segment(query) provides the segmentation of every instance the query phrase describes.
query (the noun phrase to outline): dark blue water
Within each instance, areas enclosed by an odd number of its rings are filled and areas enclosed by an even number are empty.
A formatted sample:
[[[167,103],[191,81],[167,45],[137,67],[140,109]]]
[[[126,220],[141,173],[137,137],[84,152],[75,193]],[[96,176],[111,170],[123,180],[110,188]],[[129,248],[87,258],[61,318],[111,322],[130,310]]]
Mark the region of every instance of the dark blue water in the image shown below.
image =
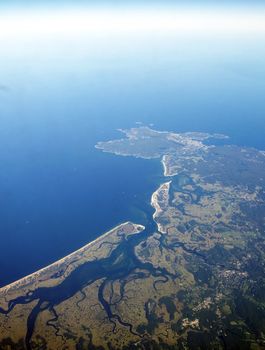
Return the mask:
[[[146,210],[152,192],[161,180],[162,168],[159,162],[121,157],[105,154],[94,148],[95,142],[121,136],[115,129],[135,126],[136,120],[146,124],[153,123],[155,128],[163,130],[216,132],[228,134],[234,143],[265,149],[265,118],[264,95],[265,87],[264,38],[258,35],[254,37],[210,37],[154,36],[136,37],[132,35],[128,36],[117,35],[111,38],[107,35],[91,38],[27,38],[9,40],[1,38],[0,81],[0,232],[1,245],[0,266],[0,286],[8,283],[50,263],[80,247],[121,222],[128,220],[144,223]]]

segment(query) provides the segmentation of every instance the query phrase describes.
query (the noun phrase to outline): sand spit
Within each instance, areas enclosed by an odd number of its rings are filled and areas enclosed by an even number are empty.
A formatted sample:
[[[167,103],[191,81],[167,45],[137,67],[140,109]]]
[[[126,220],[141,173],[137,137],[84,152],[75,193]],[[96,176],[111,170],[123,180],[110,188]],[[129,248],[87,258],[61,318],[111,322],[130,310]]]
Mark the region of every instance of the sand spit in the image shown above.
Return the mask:
[[[121,231],[127,236],[133,234],[139,233],[146,228],[142,225],[136,224],[129,222],[125,222],[115,227],[101,236],[77,250],[72,253],[53,263],[37,271],[1,288],[0,289],[0,297],[8,293],[28,286],[34,284],[42,284],[46,281],[50,279],[55,274],[59,271],[63,270],[64,274],[69,265],[79,265],[78,262],[83,263],[84,259],[88,259],[93,258],[93,252],[97,250],[102,243],[106,241],[106,237],[111,242],[115,243],[119,239],[121,239],[118,233]],[[57,281],[61,279],[58,277]]]
[[[166,230],[162,227],[164,226],[158,222],[157,218],[164,212],[164,208],[168,205],[169,196],[169,192],[171,181],[168,182],[164,183],[153,193],[153,194],[151,198],[151,204],[155,209],[155,211],[153,215],[153,218],[156,223],[158,227],[158,231],[161,233],[166,234]]]

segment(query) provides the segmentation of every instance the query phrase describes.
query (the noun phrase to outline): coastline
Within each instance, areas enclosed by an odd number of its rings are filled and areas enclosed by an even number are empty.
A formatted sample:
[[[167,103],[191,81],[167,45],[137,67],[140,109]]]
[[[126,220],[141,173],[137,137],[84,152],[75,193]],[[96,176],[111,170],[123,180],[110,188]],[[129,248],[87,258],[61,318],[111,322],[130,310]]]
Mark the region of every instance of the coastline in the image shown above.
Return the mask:
[[[153,219],[155,222],[160,233],[164,234],[168,233],[164,230],[162,225],[156,221],[156,219],[163,211],[159,203],[158,196],[160,196],[162,193],[163,198],[161,199],[164,201],[168,201],[168,194],[170,186],[170,185],[172,181],[168,181],[160,185],[158,189],[152,194],[151,201],[151,205],[155,210],[155,212],[153,214]]]
[[[160,155],[155,156],[151,156],[149,157],[136,154],[130,154],[118,152],[113,151],[104,149],[104,146],[101,146],[99,142],[98,144],[94,146],[95,148],[100,150],[104,153],[109,153],[120,156],[127,157],[140,158],[148,160],[152,159],[156,159],[160,158]],[[105,143],[111,142],[113,141],[108,141]]]
[[[162,156],[161,162],[163,166],[163,175],[166,177],[170,177],[178,175],[178,172],[176,172],[170,173],[170,168],[168,165],[167,167],[166,158],[167,157],[170,155],[166,154]]]
[[[60,266],[66,264],[64,263],[70,264],[77,260],[81,259],[83,253],[94,246],[102,241],[107,237],[111,236],[116,231],[125,227],[128,225],[132,225],[134,230],[126,235],[134,234],[142,232],[145,228],[143,225],[137,224],[128,221],[113,228],[92,241],[62,258],[42,268],[11,283],[0,288],[0,297],[12,290],[21,288],[25,287],[31,283],[33,283],[35,279],[39,279],[47,273],[53,273],[56,268],[60,268]]]

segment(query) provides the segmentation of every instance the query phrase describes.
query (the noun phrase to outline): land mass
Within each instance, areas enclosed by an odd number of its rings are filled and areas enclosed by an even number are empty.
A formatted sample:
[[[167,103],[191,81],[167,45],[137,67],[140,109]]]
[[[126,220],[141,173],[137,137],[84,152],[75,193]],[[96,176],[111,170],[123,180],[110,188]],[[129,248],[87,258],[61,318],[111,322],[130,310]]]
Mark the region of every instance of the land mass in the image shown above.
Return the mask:
[[[265,349],[265,153],[255,149],[226,144],[218,146],[215,140],[226,139],[225,135],[190,132],[181,134],[157,131],[146,127],[138,127],[123,131],[125,138],[99,143],[95,146],[102,151],[124,156],[140,157],[146,159],[159,158],[163,166],[164,180],[160,182],[150,201],[154,213],[145,226],[127,222],[115,228],[95,241],[57,262],[0,290],[0,349],[182,349]]]

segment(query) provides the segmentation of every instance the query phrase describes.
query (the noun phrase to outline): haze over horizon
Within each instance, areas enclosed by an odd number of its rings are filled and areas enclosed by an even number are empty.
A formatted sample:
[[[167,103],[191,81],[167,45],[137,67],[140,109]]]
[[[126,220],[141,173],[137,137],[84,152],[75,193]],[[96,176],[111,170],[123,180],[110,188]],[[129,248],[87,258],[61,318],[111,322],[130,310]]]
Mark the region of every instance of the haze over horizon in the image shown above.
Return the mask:
[[[99,2],[78,2],[74,4],[64,1],[54,4],[40,2],[36,5],[30,2],[9,4],[1,3],[0,10],[0,39],[11,36],[15,37],[25,35],[29,37],[44,34],[74,35],[78,33],[82,35],[100,33],[106,34],[115,33],[121,34],[130,32],[136,35],[155,32],[160,34],[165,33],[190,33],[194,35],[201,33],[209,35],[216,33],[224,34],[243,33],[249,35],[256,33],[260,35],[265,32],[265,23],[264,19],[265,7],[245,6],[247,2],[241,1],[238,7],[234,1],[228,5],[207,2],[193,3],[185,3],[179,2],[175,3],[167,2],[162,5],[155,1],[152,7],[148,1],[141,4],[129,2],[120,6],[115,6],[116,2],[111,3]]]

